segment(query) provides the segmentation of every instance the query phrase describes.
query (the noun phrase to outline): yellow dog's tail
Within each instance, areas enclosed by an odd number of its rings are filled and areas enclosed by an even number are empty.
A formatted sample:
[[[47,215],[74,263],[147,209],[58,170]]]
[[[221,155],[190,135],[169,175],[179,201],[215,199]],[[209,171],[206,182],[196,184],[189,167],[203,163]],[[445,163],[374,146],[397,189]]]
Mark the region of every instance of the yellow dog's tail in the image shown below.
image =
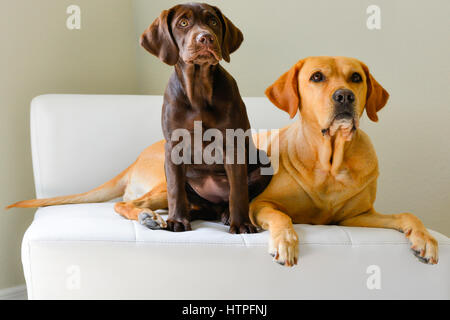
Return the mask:
[[[83,193],[65,196],[61,196],[52,198],[27,200],[18,202],[5,207],[8,209],[15,207],[26,208],[30,208],[47,206],[67,204],[92,203],[97,202],[102,202],[114,199],[123,195],[126,187],[130,170],[133,166],[130,166],[116,177],[100,186],[90,191]]]

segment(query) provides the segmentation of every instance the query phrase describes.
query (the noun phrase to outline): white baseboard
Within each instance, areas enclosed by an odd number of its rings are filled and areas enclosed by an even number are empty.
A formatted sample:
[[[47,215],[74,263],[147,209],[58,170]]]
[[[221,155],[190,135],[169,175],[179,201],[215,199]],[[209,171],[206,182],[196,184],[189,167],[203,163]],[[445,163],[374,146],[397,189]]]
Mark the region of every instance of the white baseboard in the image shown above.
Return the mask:
[[[0,300],[27,300],[27,294],[26,287],[25,285],[22,285],[18,286],[4,289],[0,289]]]

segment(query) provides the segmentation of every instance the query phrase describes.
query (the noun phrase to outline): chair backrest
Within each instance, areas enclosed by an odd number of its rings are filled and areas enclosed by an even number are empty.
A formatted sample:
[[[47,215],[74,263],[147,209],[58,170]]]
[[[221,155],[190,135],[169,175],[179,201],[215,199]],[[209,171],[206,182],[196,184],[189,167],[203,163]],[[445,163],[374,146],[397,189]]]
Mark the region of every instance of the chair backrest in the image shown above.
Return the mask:
[[[129,166],[146,147],[162,138],[161,119],[162,96],[124,95],[52,95],[37,96],[31,103],[31,141],[36,194],[38,198],[84,192],[109,180]],[[290,122],[287,114],[279,110],[263,97],[244,98],[252,127],[258,129],[281,128]]]

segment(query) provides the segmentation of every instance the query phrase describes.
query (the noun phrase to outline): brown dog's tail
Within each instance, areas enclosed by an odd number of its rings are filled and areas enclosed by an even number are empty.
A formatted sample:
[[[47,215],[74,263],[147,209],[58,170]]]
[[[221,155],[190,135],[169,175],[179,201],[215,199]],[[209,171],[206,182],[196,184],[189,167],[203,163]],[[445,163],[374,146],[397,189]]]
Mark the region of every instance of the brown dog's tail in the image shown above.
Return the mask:
[[[61,196],[52,198],[27,200],[8,205],[5,209],[9,209],[15,207],[26,208],[30,208],[47,206],[67,204],[92,203],[97,202],[102,202],[114,199],[123,195],[126,187],[129,173],[132,166],[131,166],[111,180],[96,188],[90,191],[83,193],[65,196]]]

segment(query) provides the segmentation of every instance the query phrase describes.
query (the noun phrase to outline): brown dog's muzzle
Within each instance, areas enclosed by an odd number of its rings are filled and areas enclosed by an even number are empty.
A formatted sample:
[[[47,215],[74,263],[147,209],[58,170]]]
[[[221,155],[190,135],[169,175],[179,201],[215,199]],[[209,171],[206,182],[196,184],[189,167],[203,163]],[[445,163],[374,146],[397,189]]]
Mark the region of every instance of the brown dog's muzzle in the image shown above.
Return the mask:
[[[218,63],[222,58],[221,53],[218,42],[216,36],[206,31],[201,31],[194,35],[193,40],[194,44],[193,48],[189,62],[193,62],[198,63],[200,62],[214,64]]]
[[[200,32],[196,37],[196,39],[197,43],[198,43],[205,46],[210,46],[214,44],[215,37],[209,33],[205,32]]]

